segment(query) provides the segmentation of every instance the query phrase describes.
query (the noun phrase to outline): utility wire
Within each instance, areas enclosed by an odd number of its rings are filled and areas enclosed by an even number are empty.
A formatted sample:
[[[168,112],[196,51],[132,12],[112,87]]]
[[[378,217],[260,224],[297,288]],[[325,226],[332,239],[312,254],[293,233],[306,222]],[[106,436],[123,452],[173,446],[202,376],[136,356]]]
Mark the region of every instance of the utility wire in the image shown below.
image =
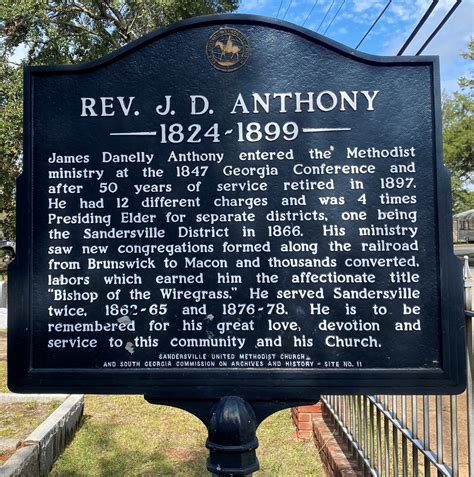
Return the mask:
[[[393,0],[389,0],[384,8],[373,23],[372,24],[361,40],[359,42],[355,48],[357,50],[362,43],[384,14],[390,5],[392,1]]]
[[[281,8],[283,3],[283,0],[281,0],[278,10],[276,17],[278,18],[280,13]]]
[[[433,0],[430,6],[426,11],[425,13],[416,26],[413,31],[403,45],[400,50],[397,54],[397,56],[401,56],[413,39],[424,24],[429,17],[436,6],[439,2],[439,0]]]
[[[317,4],[318,4],[319,0],[315,0],[311,9],[304,21],[302,25],[303,26],[305,25],[307,21],[310,17],[313,11]]]
[[[290,1],[283,17],[283,19],[285,19],[288,12],[293,2],[293,0],[290,0]]]
[[[316,31],[318,32],[320,28],[326,19],[335,2],[335,0],[332,0],[332,2],[325,15],[318,27]]]
[[[423,51],[442,28],[447,21],[458,7],[461,4],[462,0],[457,0],[455,4],[453,6],[445,16],[433,32],[418,51],[416,54],[416,56],[420,55]]]
[[[329,24],[326,28],[323,34],[326,35],[327,32],[335,20],[342,8],[346,1],[347,0],[343,0],[336,13]]]

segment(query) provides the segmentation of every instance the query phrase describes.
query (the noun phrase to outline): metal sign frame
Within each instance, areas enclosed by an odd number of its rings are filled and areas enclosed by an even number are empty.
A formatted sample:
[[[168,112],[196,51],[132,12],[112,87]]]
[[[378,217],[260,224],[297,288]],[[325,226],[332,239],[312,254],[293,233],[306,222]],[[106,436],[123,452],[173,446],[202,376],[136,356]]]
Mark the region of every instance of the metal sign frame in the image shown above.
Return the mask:
[[[221,15],[191,19],[158,30],[94,62],[76,66],[49,66],[29,67],[25,69],[24,136],[24,170],[17,182],[17,257],[9,266],[9,292],[8,339],[9,353],[8,376],[10,389],[17,392],[53,392],[125,394],[150,394],[162,400],[210,400],[234,394],[251,401],[287,401],[317,398],[321,393],[340,394],[394,393],[401,394],[461,392],[464,388],[465,374],[461,265],[452,253],[452,240],[450,214],[450,177],[442,164],[441,121],[441,98],[439,88],[439,66],[437,57],[377,57],[360,53],[307,30],[284,22],[246,15]],[[32,284],[33,217],[36,212],[32,199],[35,182],[32,170],[33,153],[32,138],[35,133],[33,104],[35,78],[60,73],[66,75],[86,74],[90,71],[106,66],[150,43],[180,31],[207,25],[221,26],[226,25],[238,26],[243,24],[275,29],[291,33],[335,52],[351,60],[371,65],[410,66],[423,66],[430,69],[433,92],[434,132],[433,142],[436,153],[436,168],[433,172],[437,189],[438,236],[433,238],[437,244],[440,279],[439,301],[441,313],[441,345],[442,363],[438,369],[342,369],[318,370],[226,369],[185,370],[147,369],[118,370],[114,369],[35,369],[32,365],[32,336],[34,325],[31,320],[33,303]]]

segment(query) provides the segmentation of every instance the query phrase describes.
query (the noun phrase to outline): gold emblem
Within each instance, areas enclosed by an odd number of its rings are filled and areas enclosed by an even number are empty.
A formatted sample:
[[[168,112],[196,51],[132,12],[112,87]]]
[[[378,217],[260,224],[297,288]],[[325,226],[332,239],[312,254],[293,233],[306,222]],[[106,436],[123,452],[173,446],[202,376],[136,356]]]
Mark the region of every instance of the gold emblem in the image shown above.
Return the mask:
[[[209,62],[218,70],[228,72],[234,71],[243,66],[246,62],[249,56],[249,44],[247,39],[243,33],[236,29],[232,28],[221,28],[211,35],[206,46],[206,51]]]

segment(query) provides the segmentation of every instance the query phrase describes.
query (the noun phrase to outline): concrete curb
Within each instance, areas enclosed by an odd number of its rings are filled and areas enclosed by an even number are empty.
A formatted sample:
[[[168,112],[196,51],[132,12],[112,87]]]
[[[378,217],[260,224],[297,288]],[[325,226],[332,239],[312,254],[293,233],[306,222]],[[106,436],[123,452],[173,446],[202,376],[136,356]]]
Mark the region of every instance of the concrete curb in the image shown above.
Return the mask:
[[[84,404],[84,395],[70,395],[46,420],[31,433],[23,443],[23,447],[16,451],[0,468],[0,477],[35,477],[46,476],[51,469],[56,459],[76,432],[83,414]]]
[[[37,446],[28,446],[18,449],[0,468],[0,476],[5,477],[39,477],[39,450]]]

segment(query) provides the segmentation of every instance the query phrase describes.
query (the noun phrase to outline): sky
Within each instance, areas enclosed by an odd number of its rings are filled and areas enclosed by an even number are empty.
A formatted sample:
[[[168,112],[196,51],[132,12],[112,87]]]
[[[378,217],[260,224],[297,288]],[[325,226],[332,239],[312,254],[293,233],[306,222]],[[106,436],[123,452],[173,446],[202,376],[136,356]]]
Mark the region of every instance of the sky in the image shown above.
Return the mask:
[[[380,13],[389,2],[388,0],[242,0],[238,13],[254,14],[284,20],[317,32],[349,47],[355,48]],[[463,0],[460,5],[442,29],[422,53],[428,55],[436,55],[440,56],[441,74],[441,89],[449,94],[458,89],[457,81],[460,76],[469,76],[472,65],[460,56],[461,51],[466,51],[470,37],[474,36],[474,0]],[[396,55],[416,25],[432,2],[431,0],[392,0],[387,10],[359,48],[360,51],[376,55]],[[430,17],[403,55],[414,55],[449,10],[454,5],[456,0],[440,0]]]
[[[390,3],[387,10],[359,48],[360,51],[376,55],[396,55],[433,0],[254,0],[242,0],[237,13],[253,14],[284,20],[309,29],[326,36],[349,47],[356,47],[385,6]],[[449,94],[458,89],[458,77],[472,75],[470,62],[460,56],[461,52],[466,51],[469,40],[474,34],[474,0],[462,0],[460,5],[441,30],[424,51],[423,55],[439,55],[441,68],[441,90]],[[414,55],[457,0],[440,0],[428,20],[403,55]],[[15,60],[25,55],[25,47],[19,47],[14,56]]]

